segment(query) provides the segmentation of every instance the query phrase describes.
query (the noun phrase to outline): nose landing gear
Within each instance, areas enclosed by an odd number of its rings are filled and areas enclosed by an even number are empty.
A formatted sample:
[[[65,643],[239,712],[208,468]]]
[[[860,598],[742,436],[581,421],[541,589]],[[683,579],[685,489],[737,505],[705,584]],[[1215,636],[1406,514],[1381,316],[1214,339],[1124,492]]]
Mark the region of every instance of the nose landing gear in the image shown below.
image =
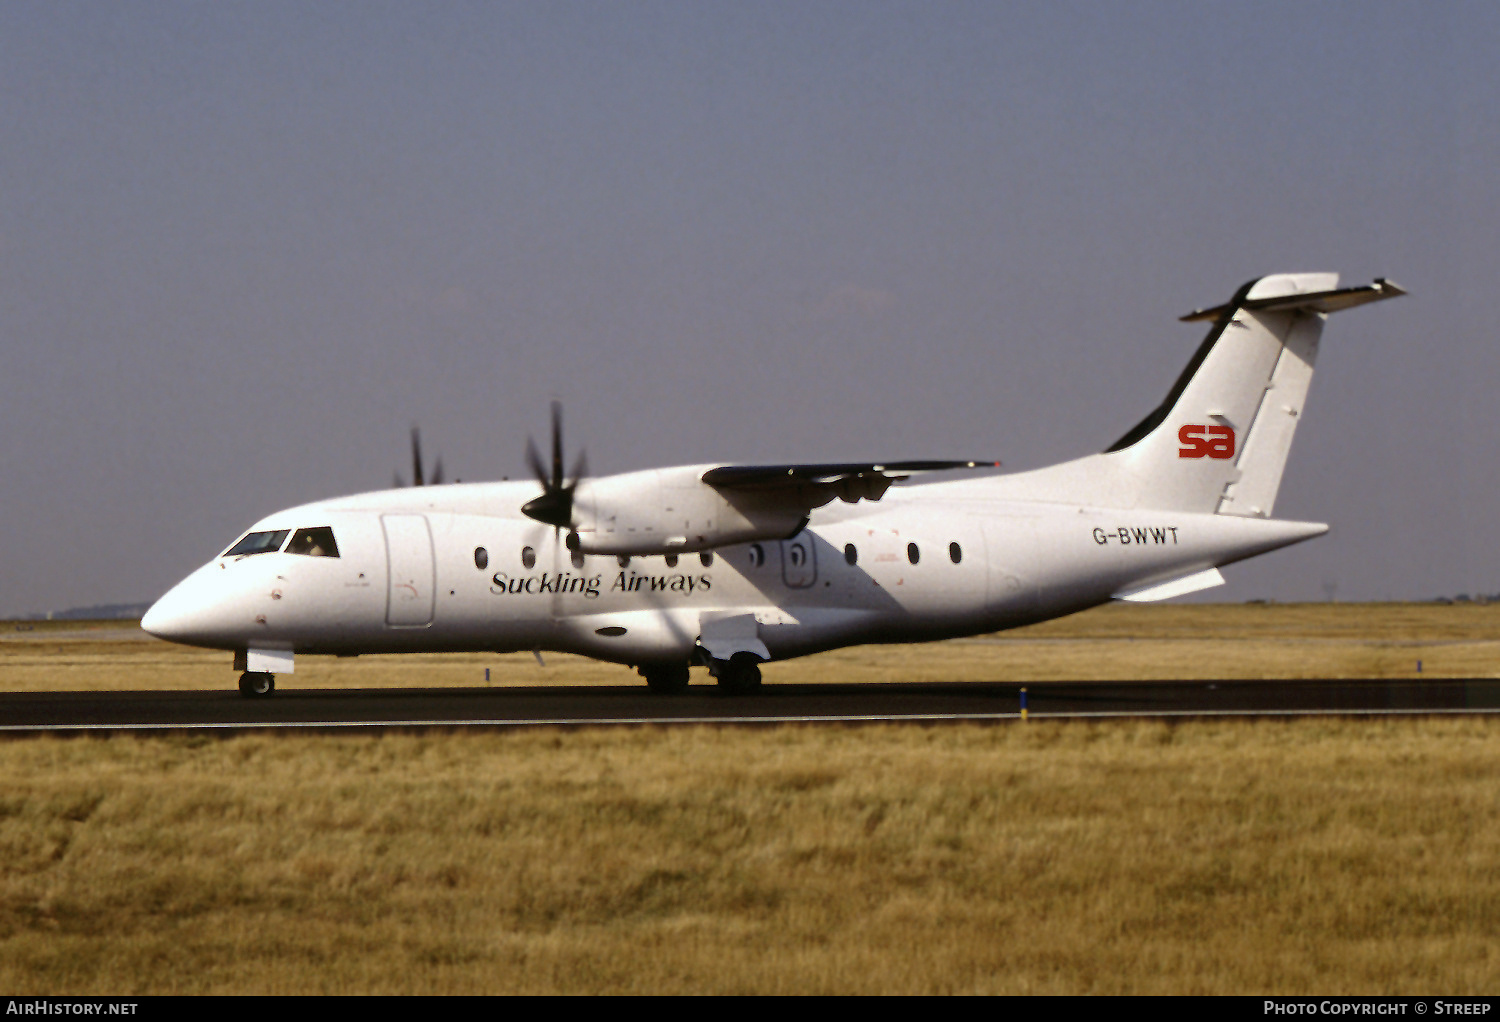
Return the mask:
[[[294,653],[292,649],[252,647],[235,651],[233,668],[245,672],[239,678],[239,692],[247,698],[263,698],[272,695],[275,689],[274,672],[289,674],[294,673]]]
[[[264,672],[253,672],[247,671],[240,676],[239,683],[239,690],[242,695],[249,698],[262,698],[270,696],[275,690],[274,675]]]

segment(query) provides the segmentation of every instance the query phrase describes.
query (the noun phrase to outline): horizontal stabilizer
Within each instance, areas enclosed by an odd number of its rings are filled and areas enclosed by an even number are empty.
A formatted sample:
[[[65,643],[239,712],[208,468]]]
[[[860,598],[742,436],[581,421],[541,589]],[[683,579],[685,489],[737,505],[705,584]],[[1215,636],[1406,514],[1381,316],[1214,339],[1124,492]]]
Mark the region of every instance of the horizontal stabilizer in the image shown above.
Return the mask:
[[[1182,322],[1213,321],[1236,308],[1254,311],[1283,312],[1298,310],[1332,313],[1372,302],[1407,294],[1405,290],[1384,278],[1377,278],[1371,285],[1303,293],[1285,294],[1261,298],[1249,298],[1238,303],[1231,302],[1209,309],[1197,310],[1179,318]]]

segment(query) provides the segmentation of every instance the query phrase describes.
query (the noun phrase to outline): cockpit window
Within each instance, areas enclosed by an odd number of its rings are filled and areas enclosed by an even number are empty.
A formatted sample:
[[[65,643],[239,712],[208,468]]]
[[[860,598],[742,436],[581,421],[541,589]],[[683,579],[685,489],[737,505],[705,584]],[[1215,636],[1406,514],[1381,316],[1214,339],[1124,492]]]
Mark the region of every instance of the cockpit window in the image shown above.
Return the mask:
[[[292,554],[301,554],[311,556],[340,557],[331,527],[301,528],[295,533],[285,552]]]
[[[279,530],[277,531],[253,532],[243,538],[224,553],[222,557],[232,557],[278,551],[290,530]]]

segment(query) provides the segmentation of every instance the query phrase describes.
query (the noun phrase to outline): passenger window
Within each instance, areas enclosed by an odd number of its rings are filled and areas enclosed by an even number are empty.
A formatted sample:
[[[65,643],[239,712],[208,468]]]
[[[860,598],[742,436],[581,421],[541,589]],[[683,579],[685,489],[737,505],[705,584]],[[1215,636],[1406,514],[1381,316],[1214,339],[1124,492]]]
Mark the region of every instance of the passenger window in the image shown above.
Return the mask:
[[[278,551],[290,530],[279,530],[253,533],[247,535],[225,552],[221,557],[234,557]]]
[[[852,566],[857,564],[858,556],[856,548],[852,543],[846,545],[844,549],[844,557],[848,565]]]
[[[917,544],[913,543],[909,543],[907,547],[907,554],[909,562],[914,565],[918,564],[920,557],[920,553]]]
[[[524,568],[528,570],[534,568],[536,561],[536,554],[534,548],[527,546],[521,551],[521,560]]]
[[[678,555],[674,553],[670,554],[666,554],[664,558],[666,565],[669,567],[676,568],[678,561]]]
[[[949,553],[951,561],[955,564],[959,564],[962,559],[962,553],[960,545],[956,542],[949,543]]]
[[[285,552],[310,556],[340,557],[331,527],[302,528],[295,533]]]
[[[714,555],[712,551],[704,551],[699,553],[700,563],[706,568],[712,566],[714,559]]]
[[[487,550],[483,547],[477,547],[474,552],[474,561],[477,569],[483,570],[487,568],[488,564],[488,555]]]

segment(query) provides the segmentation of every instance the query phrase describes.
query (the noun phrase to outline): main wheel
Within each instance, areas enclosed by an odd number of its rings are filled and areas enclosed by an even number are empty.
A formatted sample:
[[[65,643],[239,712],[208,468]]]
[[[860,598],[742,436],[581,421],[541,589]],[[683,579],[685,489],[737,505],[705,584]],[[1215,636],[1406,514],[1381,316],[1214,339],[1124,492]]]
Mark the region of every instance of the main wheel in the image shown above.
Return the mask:
[[[239,679],[239,690],[242,695],[252,698],[261,698],[269,696],[274,692],[274,677],[271,673],[257,672],[244,672]]]
[[[733,655],[729,661],[720,665],[717,675],[718,684],[726,693],[736,695],[749,694],[757,691],[761,684],[761,673],[758,659],[753,653],[741,652]]]
[[[679,694],[687,690],[689,683],[689,668],[686,663],[676,664],[666,664],[644,665],[637,670],[644,678],[651,691],[664,694]]]

